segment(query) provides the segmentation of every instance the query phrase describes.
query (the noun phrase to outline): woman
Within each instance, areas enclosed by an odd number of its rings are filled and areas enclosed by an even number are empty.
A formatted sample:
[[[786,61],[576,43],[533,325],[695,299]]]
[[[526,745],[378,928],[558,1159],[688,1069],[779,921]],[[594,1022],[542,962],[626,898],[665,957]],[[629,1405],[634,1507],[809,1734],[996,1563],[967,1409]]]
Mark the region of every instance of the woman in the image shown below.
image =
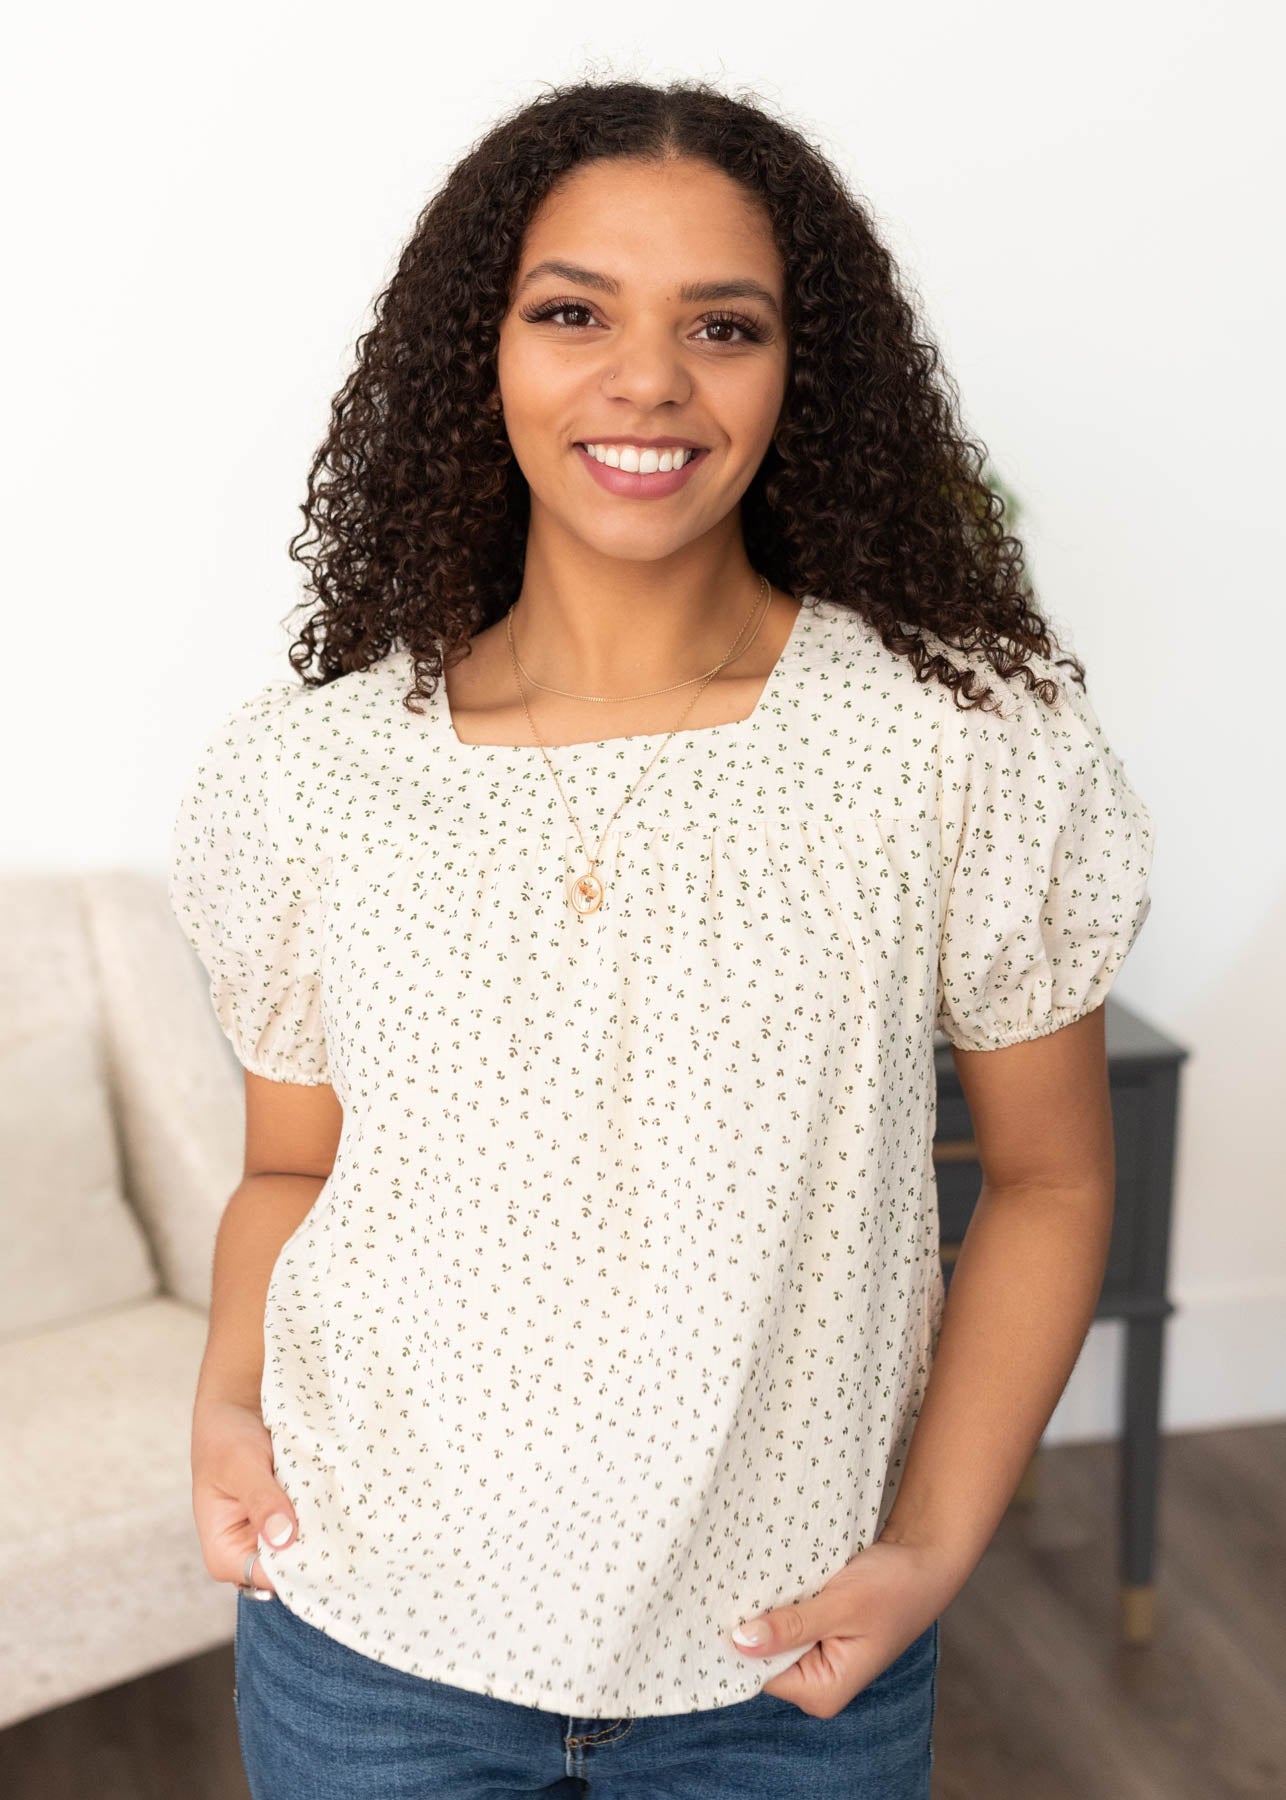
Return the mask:
[[[886,249],[834,171],[795,131],[704,83],[557,89],[498,125],[453,171],[414,229],[309,476],[313,609],[290,656],[297,675],[254,694],[215,733],[178,813],[171,894],[247,1076],[247,1173],[222,1222],[193,1437],[194,1505],[209,1573],[239,1584],[236,1707],[255,1798],[605,1791],[615,1795],[927,1796],[940,1616],[981,1556],[1064,1385],[1095,1309],[1110,1228],[1113,1171],[1101,1004],[1146,915],[1154,825],[1093,715],[1079,662],[1056,649]],[[949,1039],[973,1117],[986,1183],[944,1313],[933,1164],[935,1025]]]

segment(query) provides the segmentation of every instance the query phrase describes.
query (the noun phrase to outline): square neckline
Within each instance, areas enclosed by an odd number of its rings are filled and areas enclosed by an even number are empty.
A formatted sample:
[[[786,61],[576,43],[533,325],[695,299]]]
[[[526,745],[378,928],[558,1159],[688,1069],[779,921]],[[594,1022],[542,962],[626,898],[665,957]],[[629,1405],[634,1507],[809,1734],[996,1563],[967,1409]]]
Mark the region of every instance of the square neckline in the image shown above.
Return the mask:
[[[806,615],[812,615],[816,604],[814,597],[809,594],[798,597],[800,604],[786,639],[750,713],[741,719],[717,724],[646,733],[624,734],[597,740],[584,740],[563,744],[503,744],[465,741],[458,738],[446,694],[445,677],[440,677],[432,699],[433,710],[442,723],[446,743],[453,752],[529,757],[543,750],[585,754],[638,744],[650,744],[672,737],[677,740],[687,740],[716,733],[749,735],[764,713],[771,710],[786,669],[799,647]]]

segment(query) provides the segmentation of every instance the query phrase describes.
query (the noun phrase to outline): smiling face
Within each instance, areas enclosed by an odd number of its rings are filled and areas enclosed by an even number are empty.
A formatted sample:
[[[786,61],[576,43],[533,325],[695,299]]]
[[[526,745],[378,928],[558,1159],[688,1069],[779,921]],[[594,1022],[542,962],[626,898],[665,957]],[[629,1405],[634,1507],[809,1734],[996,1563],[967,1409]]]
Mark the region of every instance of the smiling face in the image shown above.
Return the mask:
[[[511,302],[498,337],[498,388],[510,445],[531,491],[533,534],[554,527],[608,557],[647,560],[669,555],[728,521],[759,466],[779,418],[789,369],[783,270],[766,215],[734,180],[709,164],[688,158],[661,165],[617,158],[580,167],[539,208],[526,233]]]

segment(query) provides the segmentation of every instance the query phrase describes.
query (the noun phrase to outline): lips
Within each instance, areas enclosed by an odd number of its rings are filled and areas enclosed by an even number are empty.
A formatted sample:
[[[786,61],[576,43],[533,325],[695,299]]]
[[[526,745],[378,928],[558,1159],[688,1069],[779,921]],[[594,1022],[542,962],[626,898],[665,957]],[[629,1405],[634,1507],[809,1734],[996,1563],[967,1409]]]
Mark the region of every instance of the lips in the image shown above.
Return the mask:
[[[601,489],[620,497],[636,499],[659,499],[667,497],[682,488],[702,465],[709,451],[698,449],[680,469],[646,474],[623,470],[598,461],[581,443],[573,446],[578,460]]]

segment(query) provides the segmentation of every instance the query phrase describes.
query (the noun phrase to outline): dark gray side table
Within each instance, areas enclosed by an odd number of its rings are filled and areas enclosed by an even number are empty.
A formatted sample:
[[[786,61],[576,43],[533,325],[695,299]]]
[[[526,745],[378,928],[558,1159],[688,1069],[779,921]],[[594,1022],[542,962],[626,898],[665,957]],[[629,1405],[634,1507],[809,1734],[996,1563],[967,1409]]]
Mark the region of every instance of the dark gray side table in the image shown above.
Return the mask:
[[[1120,1623],[1125,1643],[1150,1643],[1154,1630],[1156,1538],[1164,1327],[1174,1308],[1167,1291],[1180,1068],[1190,1053],[1109,995],[1106,1004],[1105,1030],[1116,1153],[1116,1204],[1108,1263],[1095,1317],[1125,1320],[1126,1343],[1119,1452],[1119,1529]],[[952,1267],[980,1194],[982,1175],[968,1110],[946,1039],[939,1034],[935,1047],[938,1105],[934,1150],[944,1280],[949,1290]],[[1036,1462],[1034,1458],[1014,1498],[1020,1501],[1033,1497]]]

